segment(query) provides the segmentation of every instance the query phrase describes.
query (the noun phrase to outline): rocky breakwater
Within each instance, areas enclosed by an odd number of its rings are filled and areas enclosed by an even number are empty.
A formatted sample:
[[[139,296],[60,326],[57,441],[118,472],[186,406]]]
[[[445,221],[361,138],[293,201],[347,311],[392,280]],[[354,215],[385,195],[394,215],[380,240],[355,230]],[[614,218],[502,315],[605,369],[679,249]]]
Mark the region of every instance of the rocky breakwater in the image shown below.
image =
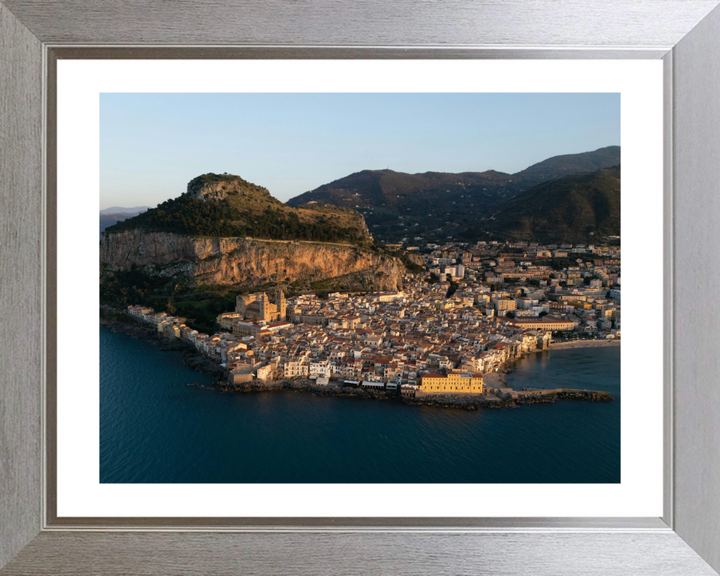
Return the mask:
[[[556,396],[558,399],[577,400],[583,400],[597,402],[609,402],[615,399],[607,392],[600,391],[570,390],[560,390]]]
[[[405,402],[409,404],[442,407],[447,408],[459,408],[469,410],[476,410],[480,408],[503,408],[526,404],[536,404],[553,403],[559,400],[569,400],[599,402],[609,402],[615,400],[608,392],[588,390],[557,389],[526,391],[518,391],[503,389],[507,391],[494,394],[429,394],[419,395],[413,398],[402,398]]]
[[[338,280],[327,284],[330,289],[341,289],[396,290],[401,288],[404,267],[398,259],[364,250],[354,246],[329,243],[300,242],[243,238],[201,238],[166,232],[148,232],[141,229],[132,229],[103,235],[100,250],[100,260],[108,271],[128,270],[134,265],[150,274],[170,277],[181,274],[187,281],[199,284],[213,284],[251,286],[273,281],[279,269],[284,282],[313,282],[329,279]]]
[[[609,402],[615,400],[608,392],[589,390],[557,389],[550,389],[548,390],[526,391],[518,391],[512,399],[508,398],[507,402],[518,404],[552,403],[558,400],[570,400],[596,402]]]
[[[494,396],[490,396],[471,394],[429,394],[425,395],[412,397],[402,397],[402,401],[409,405],[470,410],[477,410],[480,408],[496,408],[510,405]]]

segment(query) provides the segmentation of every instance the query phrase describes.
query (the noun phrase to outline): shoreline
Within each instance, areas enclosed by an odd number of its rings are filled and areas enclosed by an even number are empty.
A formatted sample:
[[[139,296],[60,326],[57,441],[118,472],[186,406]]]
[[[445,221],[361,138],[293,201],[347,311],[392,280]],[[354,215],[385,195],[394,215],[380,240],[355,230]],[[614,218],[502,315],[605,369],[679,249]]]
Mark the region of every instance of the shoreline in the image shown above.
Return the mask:
[[[550,344],[548,350],[560,350],[565,349],[586,348],[617,347],[621,346],[621,340],[617,339],[611,340],[579,340],[567,342],[561,342]],[[538,350],[539,352],[543,350]]]
[[[177,351],[183,353],[183,363],[190,368],[199,372],[215,377],[224,377],[226,371],[216,363],[201,354],[189,345],[179,340],[171,340],[147,327],[131,321],[109,320],[100,318],[100,326],[108,329],[115,333],[122,333],[136,339],[145,341],[161,351]]]
[[[543,350],[537,349],[526,352],[520,357],[511,360],[513,367],[507,371],[514,371],[514,365],[529,355],[557,350],[583,349],[586,348],[598,348],[621,347],[621,340],[617,339],[615,340],[606,341],[600,340],[581,340],[566,342],[561,342],[550,344],[548,348]]]
[[[491,372],[483,374],[483,382],[485,386],[489,386],[493,388],[503,388],[508,386],[504,379],[505,375],[508,371],[499,371],[497,372]]]
[[[206,386],[193,383],[187,385],[234,394],[240,394],[266,392],[304,392],[319,396],[355,398],[394,401],[407,405],[470,410],[506,408],[526,404],[553,403],[558,400],[577,400],[593,402],[609,402],[615,399],[606,392],[561,389],[522,393],[519,397],[501,399],[495,396],[475,395],[425,395],[418,397],[409,397],[394,393],[356,388],[344,387],[336,383],[325,385],[316,385],[310,380],[284,380],[260,382],[249,384],[230,385],[216,382]]]
[[[503,387],[512,387],[504,380],[504,375],[515,371],[520,362],[531,355],[556,350],[563,350],[593,348],[621,347],[621,339],[608,340],[581,340],[566,342],[559,342],[554,344],[550,344],[547,349],[537,349],[526,352],[520,356],[512,359],[507,362],[507,367],[503,370],[494,374],[498,374],[497,380],[503,384]]]
[[[117,333],[124,333],[134,338],[146,341],[159,350],[183,352],[183,363],[190,368],[217,378],[209,386],[191,382],[186,385],[228,393],[237,394],[268,392],[300,392],[323,396],[397,401],[410,406],[422,406],[471,410],[477,410],[481,408],[506,408],[524,404],[553,403],[557,400],[611,401],[615,398],[593,391],[548,391],[542,394],[524,395],[518,398],[508,398],[502,399],[494,396],[468,394],[464,395],[425,395],[414,397],[402,396],[399,392],[370,390],[361,388],[345,387],[337,383],[322,385],[314,384],[312,380],[296,379],[286,379],[267,381],[255,381],[251,383],[231,385],[220,379],[225,377],[225,370],[215,362],[204,356],[185,342],[178,340],[172,340],[129,318],[114,319],[110,320],[100,317],[100,326]],[[504,378],[508,370],[483,374],[484,383],[490,388],[509,388]],[[597,342],[589,341],[590,346],[568,346],[572,347],[583,347],[619,345],[619,342]],[[527,353],[543,352],[543,349]],[[518,357],[513,363],[520,361]]]

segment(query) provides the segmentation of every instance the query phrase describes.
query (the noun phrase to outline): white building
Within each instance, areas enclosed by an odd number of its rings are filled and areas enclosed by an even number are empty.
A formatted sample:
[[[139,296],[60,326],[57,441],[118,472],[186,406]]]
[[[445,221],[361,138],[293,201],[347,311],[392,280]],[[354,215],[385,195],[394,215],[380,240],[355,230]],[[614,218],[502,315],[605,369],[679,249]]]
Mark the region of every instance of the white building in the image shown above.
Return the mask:
[[[319,377],[325,377],[329,378],[331,375],[331,368],[330,363],[328,359],[323,359],[317,360],[310,361],[309,366],[309,375],[311,379],[315,379]]]

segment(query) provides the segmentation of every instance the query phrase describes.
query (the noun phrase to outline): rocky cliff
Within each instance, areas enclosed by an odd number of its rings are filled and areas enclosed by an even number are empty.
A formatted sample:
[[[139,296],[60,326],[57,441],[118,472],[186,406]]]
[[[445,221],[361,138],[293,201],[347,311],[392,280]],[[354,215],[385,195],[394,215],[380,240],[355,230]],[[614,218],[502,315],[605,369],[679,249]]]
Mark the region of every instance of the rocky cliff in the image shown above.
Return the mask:
[[[404,267],[399,260],[354,247],[336,244],[239,238],[196,238],[168,232],[147,232],[140,229],[134,229],[103,235],[100,251],[100,261],[108,271],[128,270],[134,265],[153,275],[182,277],[184,281],[194,284],[235,285],[247,287],[275,281],[275,274],[279,270],[282,281],[287,284],[297,281],[304,283],[326,281],[322,287],[387,291],[401,289]]]
[[[201,201],[213,201],[217,202],[226,199],[230,196],[238,196],[255,199],[260,198],[269,201],[274,200],[266,188],[250,183],[237,176],[225,174],[224,175],[206,174],[195,178],[188,183],[186,193],[190,196]]]

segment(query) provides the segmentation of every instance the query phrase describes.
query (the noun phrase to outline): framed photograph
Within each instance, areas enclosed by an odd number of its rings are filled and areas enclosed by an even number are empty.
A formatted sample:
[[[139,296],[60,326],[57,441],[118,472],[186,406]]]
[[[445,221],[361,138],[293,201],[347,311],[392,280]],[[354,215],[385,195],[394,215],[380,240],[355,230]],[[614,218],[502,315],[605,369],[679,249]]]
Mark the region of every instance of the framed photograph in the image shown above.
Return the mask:
[[[74,287],[58,295],[57,478],[57,520],[114,516],[335,517],[517,516],[649,516],[662,514],[662,319],[640,340],[636,314],[625,317],[624,354],[657,357],[648,385],[621,392],[620,217],[646,222],[642,238],[624,237],[626,257],[642,256],[649,267],[663,267],[660,253],[649,259],[643,245],[662,243],[662,66],[660,62],[311,61],[261,62],[204,60],[196,62],[58,61],[57,80],[59,169],[58,174],[58,287]],[[63,247],[92,243],[96,224],[64,226],[66,209],[79,214],[78,196],[96,197],[97,176],[86,169],[99,119],[102,240],[86,266],[65,262],[73,253]],[[98,370],[74,379],[68,343],[95,330],[94,319],[69,321],[75,309],[99,298],[93,279],[100,260],[100,342],[85,336],[86,350],[99,350]],[[504,162],[525,146],[533,160],[531,168],[452,173],[453,167]],[[531,234],[514,224],[520,206],[532,206],[536,223],[544,202],[556,207]],[[625,287],[625,307],[662,306],[661,294],[642,296],[631,273]],[[644,180],[643,193],[658,199],[652,211],[627,188],[620,199],[621,132],[623,169],[630,182]],[[482,494],[521,490],[522,511],[505,499],[467,502],[467,488]],[[165,174],[183,172],[169,200],[160,180],[149,186],[132,174]],[[229,79],[209,92],[188,93],[195,85],[176,83],[203,75]],[[455,484],[458,497],[426,498],[437,484]],[[560,142],[556,151],[591,150],[548,159],[548,137]],[[153,349],[140,339],[183,354],[180,373],[177,354],[145,355]],[[632,364],[625,363],[623,380],[639,379]],[[581,221],[586,200],[592,207],[591,223]],[[278,494],[307,493],[304,504]],[[348,485],[366,488],[349,502]],[[279,161],[290,178],[275,180]],[[361,170],[384,162],[398,169]],[[250,486],[258,499],[239,498]],[[189,136],[202,125],[203,138]],[[209,484],[218,503],[204,493]]]
[[[193,6],[193,23],[177,20],[163,4],[91,10],[82,2],[45,6],[13,0],[0,3],[3,227],[3,376],[0,457],[0,565],[3,573],[495,573],[714,574],[720,567],[720,470],[712,306],[706,303],[715,279],[713,213],[720,125],[717,2],[616,3],[612,6],[501,3],[461,6],[347,6],[341,19],[314,1],[304,8],[246,4]],[[625,268],[625,332],[621,333],[621,257]]]

